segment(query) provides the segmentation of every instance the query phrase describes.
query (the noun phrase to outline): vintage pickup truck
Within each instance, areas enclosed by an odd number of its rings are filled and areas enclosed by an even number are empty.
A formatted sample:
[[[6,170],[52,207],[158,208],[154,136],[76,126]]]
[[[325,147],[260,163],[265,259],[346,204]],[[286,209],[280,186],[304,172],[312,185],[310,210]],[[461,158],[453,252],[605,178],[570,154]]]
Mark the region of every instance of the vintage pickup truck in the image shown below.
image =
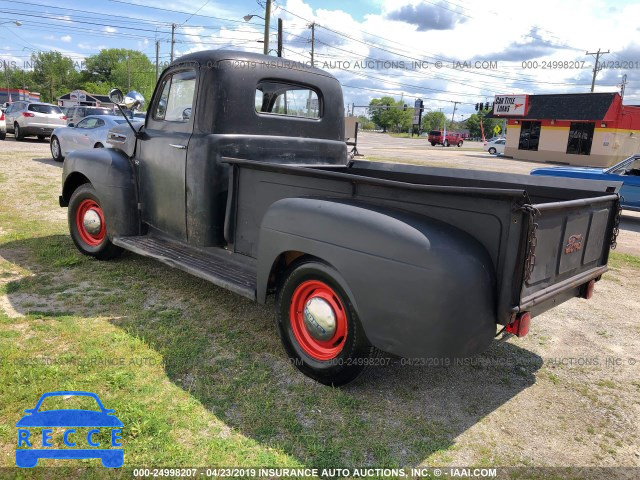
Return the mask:
[[[327,72],[272,57],[233,51],[207,51],[187,55],[172,63],[160,76],[144,124],[120,125],[109,132],[110,149],[81,150],[68,155],[64,163],[60,206],[67,207],[71,236],[80,252],[101,259],[112,259],[124,249],[156,259],[263,304],[269,295],[276,294],[276,326],[287,354],[300,371],[324,384],[341,385],[351,381],[382,352],[403,357],[446,358],[470,356],[483,352],[500,332],[526,335],[531,318],[573,297],[590,298],[595,282],[607,271],[608,251],[615,243],[620,212],[618,184],[348,160],[344,138],[343,97],[339,82]],[[144,100],[113,90],[113,100],[131,108]]]

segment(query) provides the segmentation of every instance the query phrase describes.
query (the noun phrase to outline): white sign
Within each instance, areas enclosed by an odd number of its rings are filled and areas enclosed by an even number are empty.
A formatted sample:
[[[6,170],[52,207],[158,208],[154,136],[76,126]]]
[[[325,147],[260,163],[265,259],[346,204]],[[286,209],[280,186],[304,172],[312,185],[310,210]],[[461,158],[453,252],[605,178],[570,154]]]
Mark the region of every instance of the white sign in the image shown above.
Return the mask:
[[[76,101],[79,102],[86,102],[86,95],[84,92],[80,91],[75,91],[70,93],[70,100]]]
[[[528,103],[528,95],[496,95],[494,101],[493,110],[493,114],[497,116],[523,116],[526,114]]]

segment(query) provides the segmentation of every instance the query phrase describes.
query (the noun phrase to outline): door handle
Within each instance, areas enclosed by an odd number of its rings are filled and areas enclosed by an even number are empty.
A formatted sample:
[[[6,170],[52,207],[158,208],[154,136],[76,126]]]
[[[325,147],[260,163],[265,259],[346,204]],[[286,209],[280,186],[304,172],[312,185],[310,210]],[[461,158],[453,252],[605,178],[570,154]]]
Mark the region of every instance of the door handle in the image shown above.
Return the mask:
[[[168,146],[175,148],[183,150],[187,149],[187,147],[186,145],[176,144],[171,144]]]

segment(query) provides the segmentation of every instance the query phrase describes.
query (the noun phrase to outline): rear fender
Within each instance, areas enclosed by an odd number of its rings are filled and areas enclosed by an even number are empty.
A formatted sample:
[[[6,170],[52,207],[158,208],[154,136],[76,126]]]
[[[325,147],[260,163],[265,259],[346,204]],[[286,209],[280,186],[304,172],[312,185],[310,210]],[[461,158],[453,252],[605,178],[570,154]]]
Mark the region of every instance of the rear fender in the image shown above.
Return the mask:
[[[340,274],[340,281],[355,307],[369,341],[381,350],[405,357],[456,357],[472,355],[484,351],[495,337],[496,325],[495,276],[489,255],[479,242],[468,234],[443,222],[411,213],[357,202],[335,199],[290,198],[276,201],[268,210],[261,224],[259,243],[257,289],[258,301],[265,302],[269,278],[275,261],[283,252],[296,251],[317,257],[333,266]]]
[[[67,206],[74,190],[83,183],[89,182],[94,186],[105,215],[110,237],[117,236],[138,235],[140,231],[140,220],[137,207],[136,178],[130,159],[121,152],[110,148],[71,151],[66,157],[64,161],[62,185],[63,189],[60,201],[61,206]]]

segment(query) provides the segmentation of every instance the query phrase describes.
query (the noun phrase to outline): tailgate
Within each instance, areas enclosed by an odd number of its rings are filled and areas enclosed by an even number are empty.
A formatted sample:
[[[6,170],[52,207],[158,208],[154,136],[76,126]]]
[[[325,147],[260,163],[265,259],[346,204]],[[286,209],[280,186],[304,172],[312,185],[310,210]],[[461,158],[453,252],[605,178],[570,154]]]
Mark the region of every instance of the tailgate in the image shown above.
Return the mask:
[[[615,247],[615,242],[621,210],[619,196],[615,194],[592,198],[534,205],[530,210],[530,222],[528,246],[526,254],[526,264],[518,311],[532,311],[537,314],[571,297],[580,295],[582,287],[593,279],[598,279],[607,269],[608,254],[611,247]]]

